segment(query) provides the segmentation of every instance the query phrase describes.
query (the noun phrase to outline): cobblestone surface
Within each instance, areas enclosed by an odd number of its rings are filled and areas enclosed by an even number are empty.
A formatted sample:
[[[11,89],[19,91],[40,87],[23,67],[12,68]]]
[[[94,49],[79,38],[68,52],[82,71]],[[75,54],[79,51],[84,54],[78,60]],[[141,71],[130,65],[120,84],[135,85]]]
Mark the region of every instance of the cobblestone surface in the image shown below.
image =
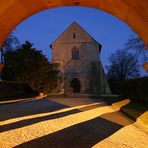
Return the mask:
[[[148,148],[148,129],[145,128],[134,122],[118,111],[111,106],[109,106],[100,100],[92,99],[85,99],[76,98],[70,99],[64,99],[46,99],[29,101],[0,106],[0,148],[9,148],[13,147],[20,148],[24,147],[25,148],[88,148],[92,147],[109,148]]]

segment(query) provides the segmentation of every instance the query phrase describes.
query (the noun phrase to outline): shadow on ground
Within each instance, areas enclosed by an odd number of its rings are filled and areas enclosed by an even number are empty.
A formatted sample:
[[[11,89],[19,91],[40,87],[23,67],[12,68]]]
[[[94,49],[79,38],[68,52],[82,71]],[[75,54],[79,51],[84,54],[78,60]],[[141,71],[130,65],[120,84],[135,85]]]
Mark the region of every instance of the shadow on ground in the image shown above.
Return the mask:
[[[86,121],[79,124],[77,124],[51,134],[35,139],[17,146],[14,148],[48,148],[46,147],[53,148],[89,148],[93,146],[99,142],[100,141],[108,137],[123,127],[123,126],[107,120],[100,117],[98,117],[91,120]],[[110,115],[111,117],[112,113],[111,113],[107,115]]]
[[[39,100],[34,100],[21,102],[9,104],[4,105],[0,105],[0,121],[3,121],[15,118],[27,116],[32,115],[44,113],[47,113],[55,111],[62,109],[72,107],[68,105],[70,104],[64,104],[64,103],[60,101],[61,102],[56,102],[56,100],[43,99]],[[86,101],[86,103],[84,100],[84,102],[80,104],[78,103],[74,105],[74,106],[90,104]],[[96,99],[90,101],[94,102],[100,102],[100,100],[94,100]],[[79,102],[79,99],[78,100]]]
[[[38,114],[51,112],[62,109],[70,107],[63,104],[58,103],[47,99],[42,99],[40,100],[35,100],[22,102],[10,104],[5,105],[1,105],[0,108],[0,121],[4,121],[10,119],[21,117],[32,115]]]
[[[67,111],[59,113],[57,113],[53,114],[40,117],[30,118],[32,119],[27,119],[12,123],[1,126],[0,127],[0,132],[4,132],[9,130],[21,128],[27,126],[38,123],[40,122],[49,120],[63,117],[77,113],[84,111],[90,110],[96,108],[104,106],[104,104],[99,104],[95,105],[91,105],[86,107],[82,107],[78,109],[74,109]]]
[[[148,105],[147,104],[143,104],[132,102],[130,102],[130,103],[122,107],[121,107],[120,111],[124,113],[126,115],[135,121],[136,121],[138,117],[139,117],[144,113],[147,111],[148,111]]]

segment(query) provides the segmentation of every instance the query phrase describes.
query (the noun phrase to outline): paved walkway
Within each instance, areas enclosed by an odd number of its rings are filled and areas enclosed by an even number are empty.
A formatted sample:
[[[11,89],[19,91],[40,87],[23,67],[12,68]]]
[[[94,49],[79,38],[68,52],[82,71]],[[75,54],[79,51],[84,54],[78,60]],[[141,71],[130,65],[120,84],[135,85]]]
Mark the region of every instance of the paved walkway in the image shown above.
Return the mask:
[[[46,99],[29,101],[11,104],[3,105],[0,106],[0,148],[9,148],[13,147],[20,148],[88,148],[92,147],[105,148],[148,148],[148,130],[143,127],[132,121],[121,113],[116,110],[111,106],[109,106],[100,100],[94,99],[86,99],[75,98],[71,99]]]

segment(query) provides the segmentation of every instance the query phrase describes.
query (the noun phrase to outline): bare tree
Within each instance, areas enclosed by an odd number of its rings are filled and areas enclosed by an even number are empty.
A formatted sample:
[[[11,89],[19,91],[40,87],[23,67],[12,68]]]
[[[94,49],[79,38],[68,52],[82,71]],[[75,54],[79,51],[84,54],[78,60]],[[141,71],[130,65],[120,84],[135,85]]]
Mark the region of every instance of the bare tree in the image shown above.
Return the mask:
[[[108,78],[119,80],[126,80],[135,78],[140,76],[139,67],[138,62],[137,64],[137,60],[133,54],[126,51],[127,50],[121,49],[123,50],[118,50],[114,53],[111,54],[109,58],[110,65],[108,66],[107,67]]]
[[[139,62],[144,62],[148,61],[148,50],[144,43],[139,36],[134,36],[136,37],[128,38],[130,39],[126,42],[125,47],[125,49],[132,52],[132,54],[133,52],[136,58],[137,58]]]
[[[134,55],[135,54],[130,53],[126,50],[124,49],[120,49],[122,50],[117,50],[116,52],[111,54],[108,59],[110,63],[106,68],[107,70],[107,74],[108,80],[112,93],[117,94],[118,94],[118,82],[121,81],[132,79],[136,78],[140,76],[139,65],[137,59]]]
[[[19,41],[18,40],[14,34],[13,31],[7,38],[6,40],[2,46],[1,51],[0,49],[1,53],[1,63],[5,62],[4,61],[4,53],[8,51],[8,50],[12,50],[20,45]]]

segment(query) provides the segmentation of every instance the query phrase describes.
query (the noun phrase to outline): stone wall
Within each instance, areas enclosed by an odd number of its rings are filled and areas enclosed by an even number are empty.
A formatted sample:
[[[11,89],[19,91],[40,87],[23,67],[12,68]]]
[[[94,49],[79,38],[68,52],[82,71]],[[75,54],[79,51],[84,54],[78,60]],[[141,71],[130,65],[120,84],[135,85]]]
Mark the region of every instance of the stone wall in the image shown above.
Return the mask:
[[[103,95],[104,94],[111,94],[111,93],[108,82],[106,78],[105,73],[103,67],[101,63],[97,61],[93,61],[92,63],[93,75],[93,81],[95,93],[99,96]]]
[[[53,56],[53,62],[61,63],[61,71],[64,75],[65,78],[64,85],[65,90],[69,88],[67,87],[70,87],[71,82],[73,78],[78,78],[81,83],[81,93],[93,93],[93,87],[91,83],[92,79],[92,61],[95,60],[99,60],[99,51],[98,46],[94,43],[79,43],[75,44],[71,43],[71,44],[66,43],[61,45],[59,44],[54,45]],[[72,50],[75,45],[78,48],[79,52],[79,59],[77,60],[72,60]]]

